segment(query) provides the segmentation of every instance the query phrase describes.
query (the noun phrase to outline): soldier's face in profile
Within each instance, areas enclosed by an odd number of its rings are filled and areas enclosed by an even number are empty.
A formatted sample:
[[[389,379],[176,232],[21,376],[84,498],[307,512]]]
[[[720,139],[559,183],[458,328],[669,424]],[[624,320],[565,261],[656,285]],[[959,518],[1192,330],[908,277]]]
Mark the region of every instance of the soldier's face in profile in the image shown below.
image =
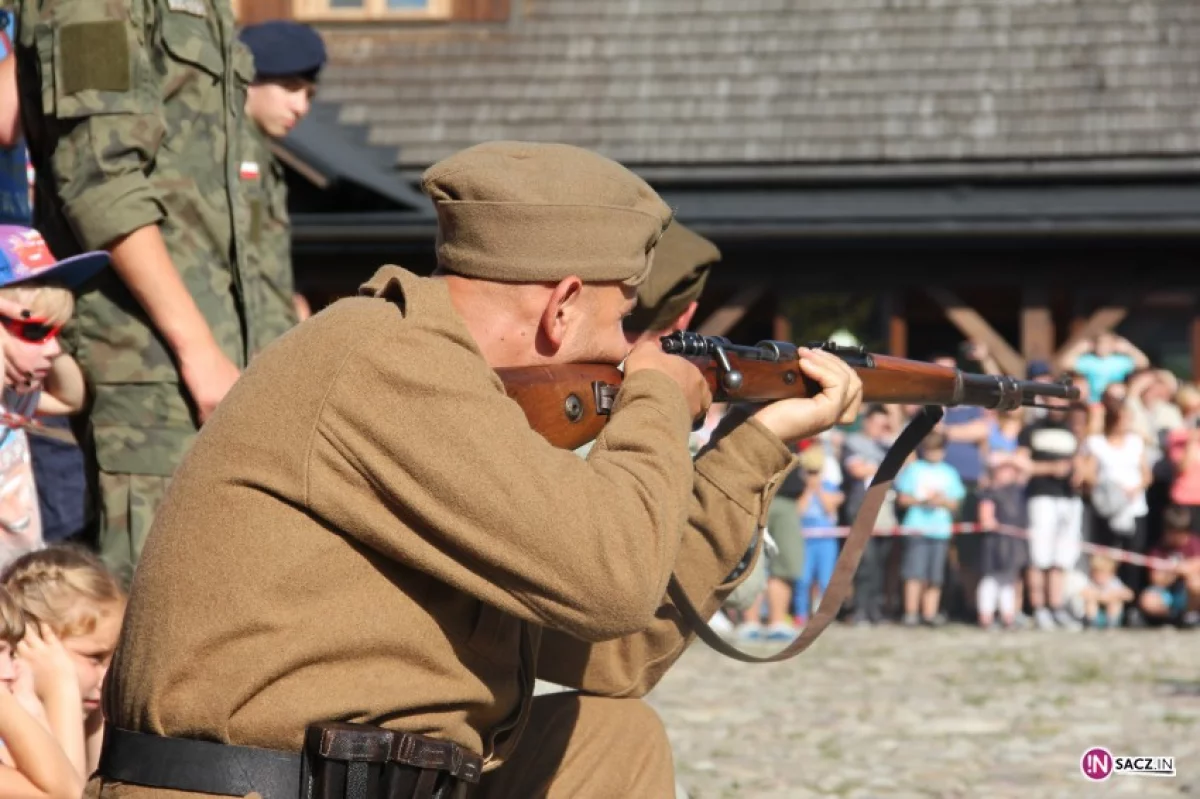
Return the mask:
[[[617,364],[624,360],[630,348],[623,329],[623,320],[636,306],[636,289],[619,283],[587,284],[580,289],[578,298],[574,300],[561,316],[562,332],[556,335],[561,341],[552,359],[557,362],[602,363]]]
[[[316,86],[311,80],[296,77],[258,81],[249,87],[245,111],[259,126],[266,135],[275,138],[283,138],[309,113]]]

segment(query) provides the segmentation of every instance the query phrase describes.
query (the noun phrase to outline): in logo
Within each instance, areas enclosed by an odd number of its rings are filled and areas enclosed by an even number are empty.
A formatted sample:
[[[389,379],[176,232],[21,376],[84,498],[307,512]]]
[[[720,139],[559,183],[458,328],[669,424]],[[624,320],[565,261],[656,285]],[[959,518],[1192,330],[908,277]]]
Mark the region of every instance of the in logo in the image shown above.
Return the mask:
[[[1091,781],[1104,781],[1114,774],[1133,776],[1176,777],[1175,757],[1169,756],[1141,756],[1113,755],[1104,747],[1092,747],[1084,753],[1080,762],[1080,770]]]
[[[1112,775],[1114,768],[1114,760],[1112,754],[1106,749],[1102,747],[1093,747],[1086,751],[1081,758],[1080,767],[1084,776],[1093,781],[1105,781]]]

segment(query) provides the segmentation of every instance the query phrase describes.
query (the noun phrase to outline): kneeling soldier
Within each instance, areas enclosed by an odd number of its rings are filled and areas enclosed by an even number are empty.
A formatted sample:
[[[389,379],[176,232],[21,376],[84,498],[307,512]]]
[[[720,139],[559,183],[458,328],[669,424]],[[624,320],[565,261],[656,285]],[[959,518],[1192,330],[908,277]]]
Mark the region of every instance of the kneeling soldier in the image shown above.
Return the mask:
[[[297,795],[532,797],[673,797],[671,748],[661,722],[642,699],[693,640],[665,591],[672,573],[703,614],[711,615],[739,581],[726,579],[753,544],[775,488],[793,462],[787,443],[856,417],[862,386],[850,368],[828,353],[802,351],[799,367],[823,389],[815,398],[778,401],[748,417],[729,417],[693,464],[687,435],[710,400],[700,370],[651,341],[630,347],[621,328],[672,212],[645,182],[611,160],[565,145],[500,142],[470,147],[427,170],[423,186],[438,208],[438,272],[430,279],[384,266],[355,298],[343,299],[278,341],[255,360],[204,429],[167,495],[146,547],[106,686],[107,746],[90,795],[139,798],[174,791],[284,799]],[[494,368],[577,362],[622,363],[626,374],[607,425],[587,459],[551,447],[507,396]],[[533,699],[536,677],[580,690]]]

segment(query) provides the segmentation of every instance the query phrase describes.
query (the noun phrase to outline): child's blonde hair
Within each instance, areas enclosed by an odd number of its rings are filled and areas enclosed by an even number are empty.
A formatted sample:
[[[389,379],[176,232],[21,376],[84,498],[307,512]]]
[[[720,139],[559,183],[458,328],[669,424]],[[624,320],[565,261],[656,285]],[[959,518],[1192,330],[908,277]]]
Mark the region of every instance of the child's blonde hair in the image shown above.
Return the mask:
[[[6,643],[11,647],[15,647],[24,638],[26,625],[25,615],[10,593],[0,586],[0,640]]]
[[[1181,409],[1186,410],[1200,404],[1200,389],[1194,383],[1185,383],[1178,388],[1174,397],[1175,402]]]
[[[1114,573],[1116,570],[1116,562],[1111,558],[1107,556],[1097,554],[1092,556],[1090,560],[1090,565],[1092,569],[1103,573]]]
[[[818,443],[814,443],[801,452],[799,456],[799,463],[801,468],[806,471],[815,472],[823,470],[825,459],[825,453],[823,447]]]
[[[0,288],[0,298],[12,301],[28,308],[32,317],[56,325],[64,325],[71,319],[74,311],[74,295],[71,290],[58,284],[29,282]]]
[[[68,545],[58,545],[25,554],[10,564],[0,576],[0,581],[29,619],[46,624],[62,639],[90,634],[102,619],[112,613],[123,614],[126,596],[118,580],[99,558],[83,549]]]

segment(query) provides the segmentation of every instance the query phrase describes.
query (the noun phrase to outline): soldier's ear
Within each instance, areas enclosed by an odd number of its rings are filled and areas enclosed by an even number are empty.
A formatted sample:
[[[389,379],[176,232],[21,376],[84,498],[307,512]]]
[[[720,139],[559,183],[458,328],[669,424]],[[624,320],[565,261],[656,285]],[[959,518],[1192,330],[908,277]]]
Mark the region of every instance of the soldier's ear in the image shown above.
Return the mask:
[[[572,330],[586,314],[582,280],[576,276],[568,276],[553,286],[539,321],[539,336],[552,351],[549,355],[558,352],[563,346]]]
[[[698,301],[693,301],[687,307],[676,319],[672,325],[672,329],[668,332],[684,331],[688,330],[698,307]]]

